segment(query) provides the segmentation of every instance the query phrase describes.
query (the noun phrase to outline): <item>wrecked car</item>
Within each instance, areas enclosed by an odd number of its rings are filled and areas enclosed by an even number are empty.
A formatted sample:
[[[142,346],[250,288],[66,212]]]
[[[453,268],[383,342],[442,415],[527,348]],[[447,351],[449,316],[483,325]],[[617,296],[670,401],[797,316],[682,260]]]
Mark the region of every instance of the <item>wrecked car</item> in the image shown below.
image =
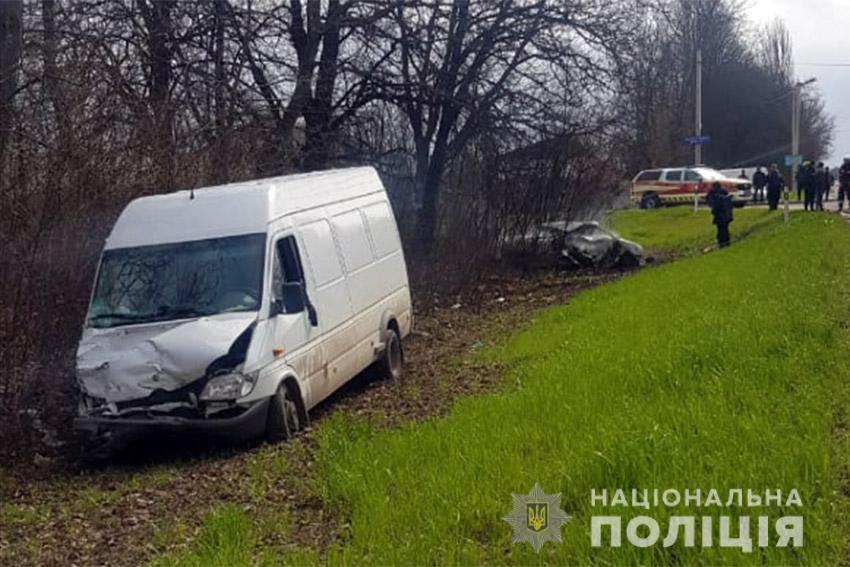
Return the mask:
[[[554,222],[545,224],[544,228],[550,232],[553,244],[559,248],[562,263],[566,268],[594,267],[607,269],[616,268],[631,268],[640,266],[644,256],[642,246],[634,242],[622,238],[594,221],[581,221],[579,222]]]
[[[80,400],[74,428],[92,434],[155,430],[204,431],[238,439],[265,434],[271,440],[287,438],[307,425],[309,410],[372,363],[382,375],[398,380],[402,370],[402,340],[411,332],[412,314],[406,266],[393,213],[381,180],[372,168],[355,168],[255,181],[140,198],[131,202],[122,212],[105,243],[75,363]]]

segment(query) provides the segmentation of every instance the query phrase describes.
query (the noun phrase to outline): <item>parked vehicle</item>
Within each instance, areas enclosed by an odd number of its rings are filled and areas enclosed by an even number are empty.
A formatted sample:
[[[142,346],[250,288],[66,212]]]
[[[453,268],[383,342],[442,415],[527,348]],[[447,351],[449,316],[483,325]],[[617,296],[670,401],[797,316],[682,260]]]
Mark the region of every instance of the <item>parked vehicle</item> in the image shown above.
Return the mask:
[[[402,339],[411,332],[412,314],[406,266],[395,221],[384,187],[373,168],[356,168],[274,178],[135,199],[121,214],[105,244],[86,322],[77,352],[77,377],[82,396],[75,428],[93,433],[152,429],[201,430],[238,438],[264,435],[273,440],[289,437],[308,423],[308,411],[373,362],[384,376],[398,378],[402,370]]]
[[[631,199],[643,209],[659,208],[663,205],[693,203],[695,192],[699,194],[699,200],[704,204],[706,195],[715,181],[720,183],[731,195],[736,206],[742,206],[752,197],[750,181],[729,177],[718,171],[704,166],[656,169],[640,171],[632,181],[631,192]]]
[[[643,247],[635,242],[623,238],[594,221],[581,221],[568,223],[549,223],[549,227],[555,231],[560,231],[559,240],[562,244],[561,256],[565,266],[578,268],[583,267],[593,267],[609,269],[614,268],[632,268],[640,266],[644,256]]]

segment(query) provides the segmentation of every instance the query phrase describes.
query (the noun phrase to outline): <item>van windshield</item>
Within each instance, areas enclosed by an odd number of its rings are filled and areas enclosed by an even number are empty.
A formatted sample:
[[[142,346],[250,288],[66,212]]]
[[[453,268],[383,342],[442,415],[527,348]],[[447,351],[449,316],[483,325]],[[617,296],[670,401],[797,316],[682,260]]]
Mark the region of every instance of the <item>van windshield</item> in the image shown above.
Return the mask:
[[[265,239],[265,234],[245,235],[178,243],[107,250],[103,253],[94,294],[87,321],[90,327],[105,328],[134,324],[197,317],[229,312],[254,311],[260,307]]]

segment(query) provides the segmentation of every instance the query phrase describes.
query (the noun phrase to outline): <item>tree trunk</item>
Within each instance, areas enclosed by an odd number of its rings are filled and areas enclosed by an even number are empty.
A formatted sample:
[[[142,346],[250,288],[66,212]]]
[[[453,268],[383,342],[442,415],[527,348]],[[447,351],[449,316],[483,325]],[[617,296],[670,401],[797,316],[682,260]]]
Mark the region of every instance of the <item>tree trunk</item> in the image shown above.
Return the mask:
[[[225,131],[227,123],[225,89],[226,76],[224,65],[224,47],[225,7],[222,0],[216,0],[214,7],[214,84],[215,141],[212,158],[214,163],[212,169],[215,183],[226,183],[229,179],[229,161],[228,136]]]
[[[306,124],[306,132],[304,166],[305,170],[315,170],[325,168],[330,160],[332,143],[330,128],[333,110],[332,105],[337,72],[337,66],[340,44],[340,30],[342,11],[339,0],[330,0],[328,4],[327,15],[322,34],[322,51],[319,63],[314,97],[305,116]]]
[[[17,89],[18,79],[18,73],[22,50],[22,20],[23,4],[22,0],[0,0],[0,172],[2,172],[3,158],[12,128],[14,113],[13,100]]]
[[[433,249],[436,237],[440,191],[442,178],[446,162],[436,161],[432,157],[426,164],[424,174],[420,171],[419,162],[417,166],[417,186],[421,179],[421,189],[422,201],[417,220],[415,240],[419,252],[426,254],[430,253]]]
[[[64,94],[60,82],[60,75],[57,63],[58,43],[58,34],[55,21],[56,17],[56,0],[42,0],[43,42],[42,52],[43,64],[44,86],[54,112],[57,125],[60,145],[63,151],[73,151],[73,144],[70,137],[71,131]]]
[[[175,3],[170,0],[146,0],[139,3],[148,31],[149,72],[148,76],[149,98],[154,120],[153,137],[153,144],[154,157],[158,170],[155,182],[159,189],[172,188],[174,183],[174,154],[173,131],[174,113],[170,100],[170,90],[172,82],[172,51],[173,47],[172,16],[171,11]]]

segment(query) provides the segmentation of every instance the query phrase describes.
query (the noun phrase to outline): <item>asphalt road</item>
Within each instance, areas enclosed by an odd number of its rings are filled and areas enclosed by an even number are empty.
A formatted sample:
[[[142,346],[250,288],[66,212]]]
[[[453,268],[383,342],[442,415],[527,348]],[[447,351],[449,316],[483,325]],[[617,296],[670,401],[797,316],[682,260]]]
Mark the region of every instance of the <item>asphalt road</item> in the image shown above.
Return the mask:
[[[837,212],[838,210],[838,202],[833,198],[832,200],[824,202],[824,211]],[[804,206],[802,202],[790,202],[790,211],[804,211]],[[766,202],[760,202],[756,203],[749,201],[745,206],[748,208],[767,208]],[[846,212],[850,212],[850,205],[845,204],[844,211]],[[783,210],[784,204],[780,201],[779,210]]]

